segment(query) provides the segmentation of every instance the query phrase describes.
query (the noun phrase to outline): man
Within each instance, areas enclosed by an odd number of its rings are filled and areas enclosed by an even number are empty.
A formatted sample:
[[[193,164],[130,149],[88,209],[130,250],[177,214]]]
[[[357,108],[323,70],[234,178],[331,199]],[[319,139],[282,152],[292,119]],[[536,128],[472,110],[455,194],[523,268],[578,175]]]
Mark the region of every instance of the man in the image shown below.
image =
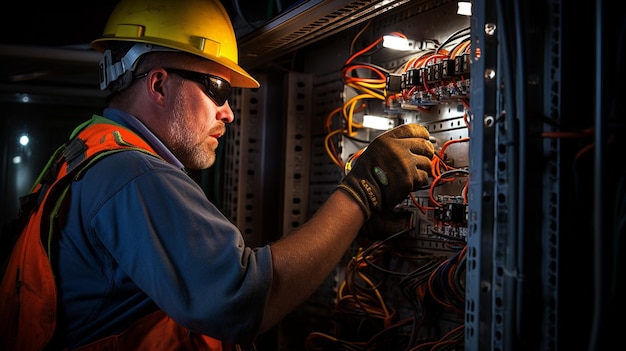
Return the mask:
[[[388,213],[413,190],[427,183],[433,149],[426,129],[416,125],[405,125],[386,133],[371,143],[336,190],[310,220],[291,235],[266,246],[255,248],[246,247],[241,234],[205,196],[201,188],[186,174],[186,170],[207,168],[214,164],[219,140],[234,117],[227,100],[231,86],[247,88],[258,87],[258,82],[237,64],[237,50],[234,32],[226,12],[218,1],[206,0],[171,1],[123,0],[112,13],[102,37],[93,42],[94,47],[105,53],[101,65],[101,88],[112,91],[102,116],[131,130],[147,142],[159,157],[136,151],[120,152],[104,157],[88,169],[71,186],[67,215],[56,244],[57,252],[51,259],[56,275],[59,305],[56,341],[69,349],[135,349],[146,348],[171,349],[222,350],[234,345],[251,345],[258,335],[268,330],[306,299],[331,273],[367,219]]]

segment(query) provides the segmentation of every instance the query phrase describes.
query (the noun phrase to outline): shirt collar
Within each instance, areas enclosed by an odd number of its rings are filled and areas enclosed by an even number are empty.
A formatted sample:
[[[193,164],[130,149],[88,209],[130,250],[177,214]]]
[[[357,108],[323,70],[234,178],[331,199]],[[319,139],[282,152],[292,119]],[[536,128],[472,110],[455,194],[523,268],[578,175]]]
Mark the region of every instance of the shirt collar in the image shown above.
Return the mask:
[[[103,113],[103,117],[107,118],[124,126],[131,129],[145,139],[153,148],[157,153],[169,163],[183,170],[184,170],[184,166],[171,152],[141,121],[134,116],[119,109],[109,107],[104,109]]]

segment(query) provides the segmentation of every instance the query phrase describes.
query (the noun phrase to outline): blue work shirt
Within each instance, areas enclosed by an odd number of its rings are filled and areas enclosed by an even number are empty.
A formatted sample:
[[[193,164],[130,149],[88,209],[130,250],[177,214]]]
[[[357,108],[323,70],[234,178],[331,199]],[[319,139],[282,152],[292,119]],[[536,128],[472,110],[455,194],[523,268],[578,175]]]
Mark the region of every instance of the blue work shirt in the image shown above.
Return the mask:
[[[104,110],[103,116],[129,128],[145,139],[163,159],[135,151],[118,152],[103,158],[85,172],[84,176],[72,184],[67,219],[58,241],[58,252],[55,267],[60,305],[59,312],[61,336],[71,348],[120,332],[142,317],[161,309],[182,326],[231,344],[252,342],[259,328],[272,280],[272,264],[269,246],[252,249],[247,247],[239,230],[209,201],[201,188],[184,170],[182,165],[160,141],[136,118],[119,110],[109,108]]]

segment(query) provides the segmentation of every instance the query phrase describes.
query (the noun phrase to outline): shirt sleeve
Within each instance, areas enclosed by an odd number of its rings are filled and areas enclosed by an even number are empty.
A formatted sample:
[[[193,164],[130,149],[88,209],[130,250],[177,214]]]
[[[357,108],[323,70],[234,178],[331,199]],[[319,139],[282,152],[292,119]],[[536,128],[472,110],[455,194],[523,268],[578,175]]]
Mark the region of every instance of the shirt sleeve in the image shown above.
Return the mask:
[[[137,152],[122,152],[103,159],[85,174],[81,185],[76,187],[80,194],[83,219],[89,241],[109,255],[112,284],[123,281],[126,276],[151,300],[182,326],[227,342],[250,342],[256,334],[261,322],[272,279],[272,264],[269,246],[254,248],[246,247],[240,232],[206,197],[201,188],[183,171],[153,157]],[[136,294],[126,288],[117,293]]]

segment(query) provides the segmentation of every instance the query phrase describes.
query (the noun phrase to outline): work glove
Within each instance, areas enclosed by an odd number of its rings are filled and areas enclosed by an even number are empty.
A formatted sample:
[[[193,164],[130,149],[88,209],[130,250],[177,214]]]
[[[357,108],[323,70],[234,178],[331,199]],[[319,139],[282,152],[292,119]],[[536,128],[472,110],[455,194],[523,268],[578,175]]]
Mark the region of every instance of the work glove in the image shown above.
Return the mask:
[[[351,170],[337,187],[344,191],[355,199],[362,209],[367,219],[374,212],[390,211],[411,192],[417,190],[428,182],[431,160],[435,149],[429,140],[430,134],[423,126],[416,124],[403,124],[377,136],[353,162]]]

